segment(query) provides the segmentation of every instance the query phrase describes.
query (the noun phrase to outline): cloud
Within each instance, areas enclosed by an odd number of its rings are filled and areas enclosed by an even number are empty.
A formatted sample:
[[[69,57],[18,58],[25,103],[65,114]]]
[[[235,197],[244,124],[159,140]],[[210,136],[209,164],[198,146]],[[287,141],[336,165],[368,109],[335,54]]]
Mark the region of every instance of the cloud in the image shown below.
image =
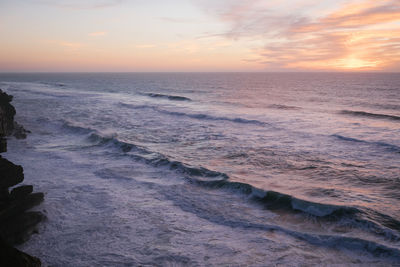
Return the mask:
[[[107,32],[102,31],[100,32],[93,32],[88,34],[89,36],[94,37],[103,36],[107,34]]]
[[[190,23],[198,23],[199,21],[194,19],[186,18],[182,18],[166,17],[159,17],[158,19],[164,22],[172,23],[176,23],[181,24],[181,23],[185,24]]]
[[[373,70],[388,69],[392,66],[399,66],[400,52],[400,1],[382,0],[383,1],[361,0],[344,1],[340,6],[325,8],[321,7],[317,10],[309,11],[311,1],[269,1],[251,0],[249,1],[233,1],[225,7],[218,7],[216,14],[220,20],[228,26],[228,31],[213,34],[233,40],[256,39],[265,43],[254,50],[258,62],[272,69],[318,69],[335,70],[368,69]],[[254,61],[254,58],[247,60]]]
[[[60,8],[75,9],[94,9],[111,7],[119,5],[126,0],[31,0],[36,3],[43,4]]]
[[[298,28],[297,30],[306,32],[331,29],[350,29],[365,28],[372,25],[396,21],[400,21],[400,1],[384,1],[378,2],[364,1],[364,4],[350,4],[345,6],[333,13],[313,23],[310,23]]]

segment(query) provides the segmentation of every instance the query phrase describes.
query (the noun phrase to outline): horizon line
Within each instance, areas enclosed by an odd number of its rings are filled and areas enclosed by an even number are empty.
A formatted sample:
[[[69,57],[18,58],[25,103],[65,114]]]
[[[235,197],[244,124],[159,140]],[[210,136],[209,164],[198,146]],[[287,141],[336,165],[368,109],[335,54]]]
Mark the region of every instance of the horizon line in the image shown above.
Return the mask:
[[[362,71],[358,70],[350,71],[331,71],[333,70],[319,71],[314,70],[312,71],[0,71],[0,74],[62,74],[60,73],[69,74],[104,74],[108,73],[110,74],[114,73],[127,74],[139,73],[143,74],[148,73],[396,73],[400,73],[400,71],[374,71],[368,70]]]

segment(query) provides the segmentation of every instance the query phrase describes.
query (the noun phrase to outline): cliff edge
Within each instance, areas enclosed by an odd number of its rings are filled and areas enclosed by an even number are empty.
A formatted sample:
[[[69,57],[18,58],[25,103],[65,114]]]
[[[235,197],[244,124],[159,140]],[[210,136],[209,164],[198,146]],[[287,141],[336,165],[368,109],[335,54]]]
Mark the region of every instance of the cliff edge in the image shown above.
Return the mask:
[[[34,231],[36,225],[45,217],[39,212],[28,210],[41,203],[44,197],[43,193],[33,193],[33,186],[29,185],[16,186],[24,180],[23,168],[7,160],[0,155],[0,266],[41,266],[41,261],[37,258],[20,251],[12,246],[25,242]],[[7,136],[13,135],[17,138],[26,138],[27,131],[13,120],[16,113],[15,109],[10,103],[13,97],[4,92],[0,88],[0,153],[7,151]]]

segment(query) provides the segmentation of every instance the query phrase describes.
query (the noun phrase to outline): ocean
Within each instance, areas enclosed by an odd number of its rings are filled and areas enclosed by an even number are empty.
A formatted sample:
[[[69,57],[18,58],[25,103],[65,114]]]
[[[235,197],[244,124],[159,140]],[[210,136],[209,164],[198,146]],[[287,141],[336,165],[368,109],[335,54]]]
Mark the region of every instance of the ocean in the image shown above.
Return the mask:
[[[39,233],[19,248],[40,258],[46,266],[322,266],[338,264],[348,266],[388,266],[400,264],[400,75],[396,73],[30,73],[11,74],[1,73],[0,88],[13,95],[17,114],[16,120],[32,132],[26,140],[10,139],[6,158],[24,167],[26,183],[45,193],[45,202],[37,208],[46,214],[48,220],[40,224]]]

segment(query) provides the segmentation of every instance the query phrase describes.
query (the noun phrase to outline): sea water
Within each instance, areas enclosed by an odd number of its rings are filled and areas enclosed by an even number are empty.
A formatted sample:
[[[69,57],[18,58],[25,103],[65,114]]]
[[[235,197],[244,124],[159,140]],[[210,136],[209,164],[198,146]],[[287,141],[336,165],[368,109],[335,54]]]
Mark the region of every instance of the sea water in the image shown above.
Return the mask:
[[[45,201],[37,208],[45,213],[48,219],[40,224],[39,232],[20,248],[40,258],[46,266],[189,266],[349,265],[396,265],[400,261],[400,75],[393,73],[54,73],[0,74],[0,88],[13,95],[17,114],[16,120],[32,132],[26,140],[9,139],[9,152],[4,156],[24,167],[26,183],[45,193]]]

